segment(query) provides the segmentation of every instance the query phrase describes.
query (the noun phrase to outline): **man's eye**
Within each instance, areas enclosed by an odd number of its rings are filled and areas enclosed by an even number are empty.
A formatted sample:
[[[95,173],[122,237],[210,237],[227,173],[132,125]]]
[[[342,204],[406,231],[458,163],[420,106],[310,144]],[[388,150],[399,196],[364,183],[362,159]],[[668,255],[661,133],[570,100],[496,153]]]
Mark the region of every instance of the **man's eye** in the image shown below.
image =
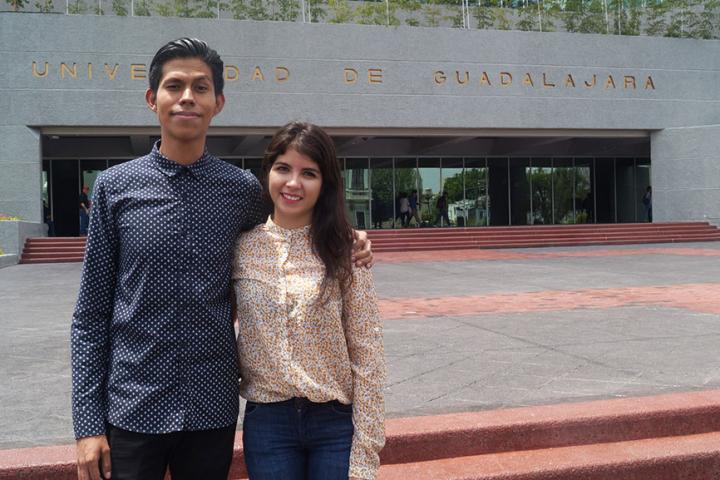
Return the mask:
[[[196,87],[197,91],[202,92],[207,92],[209,89],[210,88],[204,85],[200,85]]]

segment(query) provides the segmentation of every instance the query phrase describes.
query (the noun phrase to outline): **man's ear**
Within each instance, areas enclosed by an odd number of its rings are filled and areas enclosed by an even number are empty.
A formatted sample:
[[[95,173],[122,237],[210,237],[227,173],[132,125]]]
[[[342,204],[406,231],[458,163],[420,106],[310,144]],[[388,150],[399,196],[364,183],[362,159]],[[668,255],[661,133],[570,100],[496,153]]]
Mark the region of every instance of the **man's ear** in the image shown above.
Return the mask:
[[[215,111],[214,115],[218,115],[222,110],[224,106],[225,102],[225,99],[224,94],[218,94],[220,95],[216,95],[216,104]]]
[[[145,99],[148,106],[152,111],[156,112],[157,108],[156,99],[156,95],[154,91],[152,89],[148,88],[145,93]]]

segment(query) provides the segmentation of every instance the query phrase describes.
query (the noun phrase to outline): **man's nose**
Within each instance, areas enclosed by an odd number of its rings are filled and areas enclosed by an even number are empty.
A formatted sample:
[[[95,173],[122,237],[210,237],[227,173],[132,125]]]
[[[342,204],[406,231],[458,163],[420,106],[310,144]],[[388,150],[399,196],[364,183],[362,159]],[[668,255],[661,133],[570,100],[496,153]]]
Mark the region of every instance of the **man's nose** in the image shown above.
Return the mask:
[[[193,93],[192,88],[187,88],[183,90],[183,93],[181,99],[181,103],[186,103],[191,102],[189,103],[194,103],[194,97]]]

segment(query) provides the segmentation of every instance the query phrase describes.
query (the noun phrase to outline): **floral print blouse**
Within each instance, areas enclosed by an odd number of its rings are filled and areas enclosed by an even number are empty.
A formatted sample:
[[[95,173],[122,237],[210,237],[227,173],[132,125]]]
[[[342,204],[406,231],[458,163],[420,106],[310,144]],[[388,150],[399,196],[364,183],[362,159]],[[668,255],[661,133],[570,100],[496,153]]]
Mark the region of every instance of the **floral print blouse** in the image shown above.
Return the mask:
[[[277,225],[269,218],[267,222],[240,236],[236,246],[233,276],[239,326],[238,346],[241,376],[240,393],[246,400],[261,403],[284,401],[294,397],[304,397],[314,402],[338,401],[353,406],[354,433],[351,452],[349,478],[376,479],[379,462],[379,452],[384,444],[384,400],[382,391],[386,375],[382,338],[382,329],[371,271],[365,268],[353,268],[352,286],[342,294],[337,282],[329,285],[326,304],[317,302],[325,272],[324,263],[313,253],[309,226],[297,229],[286,229]]]

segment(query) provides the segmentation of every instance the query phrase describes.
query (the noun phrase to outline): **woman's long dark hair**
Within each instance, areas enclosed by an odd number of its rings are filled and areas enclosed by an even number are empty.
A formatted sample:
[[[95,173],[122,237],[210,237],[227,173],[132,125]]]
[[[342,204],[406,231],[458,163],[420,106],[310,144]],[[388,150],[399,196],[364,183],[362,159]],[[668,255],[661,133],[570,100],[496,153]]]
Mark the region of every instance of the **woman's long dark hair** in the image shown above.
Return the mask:
[[[325,277],[321,287],[320,300],[324,303],[329,282],[336,279],[342,291],[346,291],[352,283],[352,263],[351,259],[353,239],[353,231],[346,214],[341,173],[340,167],[333,142],[326,132],[314,124],[295,121],[287,124],[275,134],[266,150],[262,164],[265,196],[269,196],[268,185],[268,174],[277,158],[292,149],[318,163],[322,178],[321,190],[312,214],[311,227],[312,247],[314,252],[325,265]]]

